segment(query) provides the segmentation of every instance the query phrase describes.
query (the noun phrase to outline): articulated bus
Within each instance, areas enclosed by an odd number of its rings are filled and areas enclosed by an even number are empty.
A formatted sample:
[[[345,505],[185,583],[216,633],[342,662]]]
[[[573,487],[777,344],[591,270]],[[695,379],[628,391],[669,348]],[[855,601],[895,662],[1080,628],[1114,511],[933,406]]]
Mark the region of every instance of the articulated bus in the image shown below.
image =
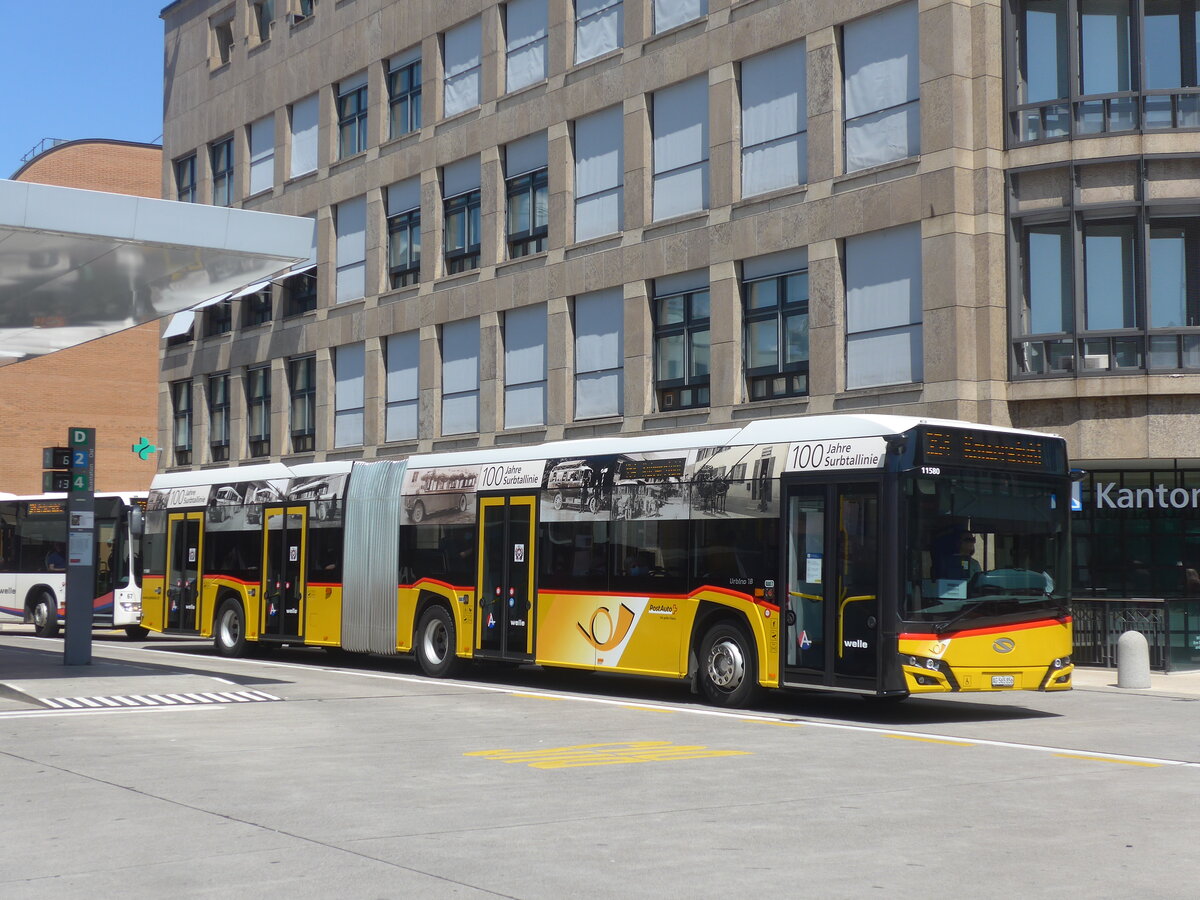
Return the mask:
[[[954,691],[1067,690],[1071,685],[1068,538],[1071,484],[1063,439],[1043,434],[946,421],[875,415],[831,415],[757,421],[725,430],[604,438],[412,456],[408,459],[259,466],[161,474],[152,485],[147,516],[144,626],[157,632],[212,637],[219,654],[240,655],[249,643],[307,645],[381,654],[412,653],[429,676],[451,677],[469,659],[689,679],[715,705],[743,706],[763,687],[842,691],[878,697]]]
[[[0,616],[34,624],[37,635],[55,637],[65,616],[68,526],[65,493],[30,496],[0,495]],[[143,637],[146,633],[139,623],[142,615],[140,578],[141,574],[140,542],[146,493],[99,493],[95,495],[95,538],[91,550],[96,569],[93,591],[93,627],[123,628],[130,637]]]

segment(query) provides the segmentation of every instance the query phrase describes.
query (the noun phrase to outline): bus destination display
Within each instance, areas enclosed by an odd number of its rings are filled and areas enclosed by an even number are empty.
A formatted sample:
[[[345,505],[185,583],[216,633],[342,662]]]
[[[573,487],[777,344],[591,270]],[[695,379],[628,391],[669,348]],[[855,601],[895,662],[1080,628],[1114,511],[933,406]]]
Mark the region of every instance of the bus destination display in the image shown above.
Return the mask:
[[[1062,442],[1055,438],[986,431],[947,431],[926,428],[920,435],[920,464],[974,465],[1021,469],[1037,469],[1061,473],[1064,466]]]

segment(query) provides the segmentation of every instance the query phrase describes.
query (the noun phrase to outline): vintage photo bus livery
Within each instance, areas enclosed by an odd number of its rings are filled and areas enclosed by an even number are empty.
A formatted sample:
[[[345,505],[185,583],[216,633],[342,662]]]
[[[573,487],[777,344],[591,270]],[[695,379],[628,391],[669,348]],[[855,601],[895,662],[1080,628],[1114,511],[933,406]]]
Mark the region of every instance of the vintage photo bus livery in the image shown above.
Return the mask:
[[[417,455],[401,460],[262,465],[164,474],[154,480],[147,516],[144,626],[159,632],[211,636],[221,654],[241,655],[248,642],[311,645],[382,654],[413,653],[429,676],[450,676],[468,658],[691,679],[712,703],[744,706],[760,688],[791,687],[895,697],[938,691],[1065,690],[1071,685],[1068,537],[1071,484],[1063,440],[1055,436],[964,423],[877,415],[836,415],[764,420],[729,429]]]

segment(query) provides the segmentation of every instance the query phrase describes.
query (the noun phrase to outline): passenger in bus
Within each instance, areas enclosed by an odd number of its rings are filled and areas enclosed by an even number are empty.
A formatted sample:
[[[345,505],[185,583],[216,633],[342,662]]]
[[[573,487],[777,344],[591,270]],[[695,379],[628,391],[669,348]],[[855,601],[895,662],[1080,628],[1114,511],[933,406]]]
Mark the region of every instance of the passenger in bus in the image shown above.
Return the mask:
[[[935,542],[933,557],[933,578],[947,580],[967,580],[981,571],[981,567],[974,555],[976,548],[976,536],[968,530],[957,529],[944,535]]]
[[[45,559],[45,568],[49,571],[64,571],[66,567],[66,559],[64,553],[64,544],[60,542],[55,542],[47,553]]]

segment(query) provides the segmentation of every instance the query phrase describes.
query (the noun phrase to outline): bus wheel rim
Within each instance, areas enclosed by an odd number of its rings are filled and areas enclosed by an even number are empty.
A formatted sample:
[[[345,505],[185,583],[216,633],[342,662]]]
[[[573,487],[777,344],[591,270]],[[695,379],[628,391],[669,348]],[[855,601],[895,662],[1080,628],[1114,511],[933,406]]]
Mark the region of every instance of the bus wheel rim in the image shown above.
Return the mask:
[[[427,627],[424,637],[426,655],[432,660],[439,662],[445,658],[448,645],[448,634],[445,624],[439,620],[432,620]]]
[[[725,639],[715,643],[709,653],[707,663],[708,677],[715,686],[724,690],[735,690],[745,678],[745,661],[742,649],[735,641]]]

